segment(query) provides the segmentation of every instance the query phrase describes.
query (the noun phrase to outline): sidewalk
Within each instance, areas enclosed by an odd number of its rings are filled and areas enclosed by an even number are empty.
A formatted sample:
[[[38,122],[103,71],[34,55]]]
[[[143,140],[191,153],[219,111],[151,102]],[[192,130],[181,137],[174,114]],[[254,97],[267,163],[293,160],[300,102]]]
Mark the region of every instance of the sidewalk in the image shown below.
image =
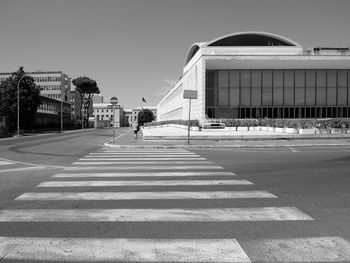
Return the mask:
[[[262,132],[230,132],[230,137],[219,132],[214,132],[206,137],[200,136],[196,136],[196,133],[191,132],[190,144],[187,144],[187,130],[185,136],[184,136],[183,132],[178,130],[168,131],[168,133],[163,135],[161,139],[151,140],[144,140],[142,129],[138,134],[138,138],[134,139],[132,128],[125,133],[115,138],[115,143],[109,142],[105,144],[105,146],[118,148],[263,148],[286,147],[305,147],[328,146],[350,146],[350,134],[328,135],[321,134],[311,135],[295,135],[277,134]],[[177,135],[176,139],[173,135],[174,131]],[[145,134],[148,133],[144,129]]]

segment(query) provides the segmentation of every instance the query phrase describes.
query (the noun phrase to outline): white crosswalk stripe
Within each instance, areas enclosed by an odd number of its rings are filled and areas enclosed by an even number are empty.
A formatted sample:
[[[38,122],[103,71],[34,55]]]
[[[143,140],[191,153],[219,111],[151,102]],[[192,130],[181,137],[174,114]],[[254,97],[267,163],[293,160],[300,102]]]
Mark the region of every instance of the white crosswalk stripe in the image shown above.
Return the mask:
[[[146,161],[153,161],[157,160],[158,161],[162,161],[166,160],[168,161],[187,160],[191,161],[192,160],[206,160],[205,158],[197,157],[154,157],[150,158],[148,157],[138,158],[140,159],[132,158],[115,158],[105,157],[104,156],[103,161],[137,161],[141,160]],[[85,157],[86,158],[82,158],[78,161],[99,161],[102,159],[100,158],[90,158],[92,157],[87,158]]]
[[[87,170],[92,171],[96,170],[113,171],[113,170],[117,171],[121,170],[125,171],[136,170],[223,170],[224,168],[220,166],[208,165],[189,165],[185,166],[177,165],[159,165],[137,166],[132,165],[124,166],[120,166],[114,165],[116,166],[99,166],[101,167],[95,166],[73,166],[65,168],[64,171],[80,171]]]
[[[102,187],[111,186],[184,186],[188,185],[191,186],[226,185],[252,185],[252,183],[247,180],[160,180],[156,181],[151,181],[52,181],[44,182],[40,183],[37,187],[85,187],[98,186]]]
[[[14,163],[6,161],[4,161],[0,160],[0,165],[9,165],[14,164]]]
[[[80,162],[82,161],[76,162],[74,162],[73,165],[114,165],[112,164],[118,165],[125,164],[129,165],[152,164],[212,164],[212,162],[210,161],[205,161],[201,160],[195,161],[143,161],[136,160],[132,161],[104,161],[94,162],[88,161]]]
[[[107,173],[109,172],[101,173],[59,173],[54,175],[53,177],[56,178],[85,178],[98,177],[96,178],[103,177],[111,177],[115,178],[122,177],[175,177],[198,176],[231,176],[235,176],[235,174],[231,172],[223,171],[217,172],[219,171],[214,171],[208,172],[202,171],[200,172],[145,172],[134,172],[112,173]]]
[[[292,207],[261,207],[256,208],[234,208],[212,209],[67,209],[39,209],[17,210],[4,210],[0,211],[0,222],[14,221],[15,222],[136,222],[159,221],[174,221],[179,222],[183,221],[200,222],[240,221],[286,221],[313,220],[313,218],[307,215],[296,208]]]
[[[204,262],[241,263],[250,262],[248,257],[235,239],[194,239],[190,240],[184,239],[116,239],[108,238],[104,239],[98,238],[48,238],[26,237],[0,237],[0,254],[3,259],[15,260],[52,261],[73,261],[95,262],[99,261],[122,262]]]
[[[159,199],[233,199],[256,198],[278,198],[274,195],[265,191],[226,191],[194,192],[186,192],[177,191],[173,192],[51,192],[39,193],[35,192],[31,193],[25,193],[15,199],[18,201],[36,201],[41,200],[41,201],[64,200],[136,200]]]
[[[314,220],[311,216],[292,206],[235,207],[235,200],[250,202],[254,199],[262,199],[266,202],[278,201],[278,197],[270,192],[261,190],[250,190],[255,184],[245,179],[231,179],[237,175],[230,172],[199,155],[186,150],[176,149],[163,149],[117,150],[105,149],[98,152],[91,153],[81,158],[71,166],[52,176],[56,180],[47,180],[37,185],[35,191],[23,193],[15,199],[17,205],[36,204],[34,209],[14,209],[0,210],[0,222],[29,223],[35,224],[44,222],[66,224],[84,222],[92,223],[113,222],[120,224],[127,222],[173,222],[209,224],[211,222],[307,222]],[[350,242],[340,237],[322,237],[250,240],[238,240],[234,237],[217,239],[165,238],[160,239],[144,238],[110,238],[96,237],[78,238],[68,237],[40,237],[0,236],[0,260],[62,261],[67,262],[81,261],[90,262],[106,261],[125,262],[285,262],[350,262]],[[125,204],[127,200],[159,202],[168,200],[181,206],[182,202],[203,203],[210,200],[220,203],[220,199],[232,200],[230,207],[203,207],[180,208],[165,207],[119,208],[118,202],[116,207],[102,209],[85,202],[84,209],[73,208],[67,209],[46,209],[59,201],[63,203],[72,201],[76,203],[87,201],[98,201],[102,203],[115,200]],[[126,191],[123,187],[135,187],[135,191]],[[191,186],[188,191],[183,191],[183,186]],[[205,186],[205,192],[197,188],[201,186]],[[169,185],[172,191],[165,191]],[[114,189],[110,188],[106,191],[106,187],[119,187]],[[146,187],[153,187],[151,192]]]

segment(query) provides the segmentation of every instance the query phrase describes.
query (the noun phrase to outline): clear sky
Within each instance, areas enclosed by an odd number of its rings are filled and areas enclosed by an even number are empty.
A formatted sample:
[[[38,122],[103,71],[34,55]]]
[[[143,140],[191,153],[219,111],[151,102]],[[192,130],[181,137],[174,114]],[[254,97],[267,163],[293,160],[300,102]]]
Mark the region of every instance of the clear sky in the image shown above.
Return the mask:
[[[142,96],[146,99],[148,105],[156,105],[173,84],[181,75],[186,54],[192,43],[208,41],[227,34],[244,31],[264,31],[284,36],[297,42],[306,48],[313,46],[350,46],[350,0],[344,0],[210,0],[0,0],[0,72],[14,72],[22,64],[25,71],[62,71],[73,78],[84,75],[96,80],[106,102],[113,96],[119,97],[119,103],[126,108],[140,106]]]

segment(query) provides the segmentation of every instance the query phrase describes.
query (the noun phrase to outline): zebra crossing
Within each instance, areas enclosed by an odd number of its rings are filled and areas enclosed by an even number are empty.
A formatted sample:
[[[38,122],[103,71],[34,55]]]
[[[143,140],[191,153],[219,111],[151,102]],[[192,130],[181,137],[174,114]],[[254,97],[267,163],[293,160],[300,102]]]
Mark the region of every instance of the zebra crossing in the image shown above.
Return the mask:
[[[23,193],[14,199],[15,203],[35,202],[36,209],[0,209],[0,222],[49,223],[62,223],[66,224],[84,222],[104,223],[109,222],[117,223],[130,222],[196,222],[201,223],[222,222],[311,222],[315,219],[296,207],[286,206],[239,207],[211,208],[196,207],[186,208],[154,208],[150,207],[136,208],[75,208],[69,209],[40,207],[42,203],[95,201],[99,202],[120,201],[174,200],[173,201],[238,200],[278,200],[278,196],[265,190],[254,189],[254,183],[245,179],[238,179],[236,175],[196,154],[186,150],[172,149],[114,150],[106,148],[83,157],[48,180],[40,183],[30,192]],[[350,262],[350,242],[340,237],[321,237],[274,239],[240,240],[234,237],[209,239],[192,238],[147,238],[75,237],[71,236],[61,237],[45,237],[39,236],[0,236],[0,261],[13,260],[20,262],[24,260],[39,261],[57,261],[72,262],[76,261],[151,262],[323,262]],[[188,191],[178,190],[179,187],[191,187]],[[233,185],[235,190],[226,190]],[[196,186],[207,188],[197,190]],[[248,246],[254,249],[245,250]]]

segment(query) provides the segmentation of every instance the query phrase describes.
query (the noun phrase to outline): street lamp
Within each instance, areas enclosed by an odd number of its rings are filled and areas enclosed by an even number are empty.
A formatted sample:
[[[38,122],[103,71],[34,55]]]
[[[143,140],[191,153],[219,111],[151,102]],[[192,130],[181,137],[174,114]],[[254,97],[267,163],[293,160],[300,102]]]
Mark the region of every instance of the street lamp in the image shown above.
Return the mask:
[[[19,88],[21,80],[26,76],[28,76],[24,73],[20,78],[17,83],[17,136],[21,135],[20,134],[20,123],[19,114],[20,110],[19,101],[20,101],[19,96]],[[33,73],[40,72],[40,70],[32,72]]]
[[[21,77],[20,78],[17,83],[17,136],[21,135],[20,134],[20,124],[19,113],[20,111],[19,108],[20,110],[19,106],[20,108],[19,103],[20,99],[19,98],[19,88],[21,80],[26,76],[25,74]]]

